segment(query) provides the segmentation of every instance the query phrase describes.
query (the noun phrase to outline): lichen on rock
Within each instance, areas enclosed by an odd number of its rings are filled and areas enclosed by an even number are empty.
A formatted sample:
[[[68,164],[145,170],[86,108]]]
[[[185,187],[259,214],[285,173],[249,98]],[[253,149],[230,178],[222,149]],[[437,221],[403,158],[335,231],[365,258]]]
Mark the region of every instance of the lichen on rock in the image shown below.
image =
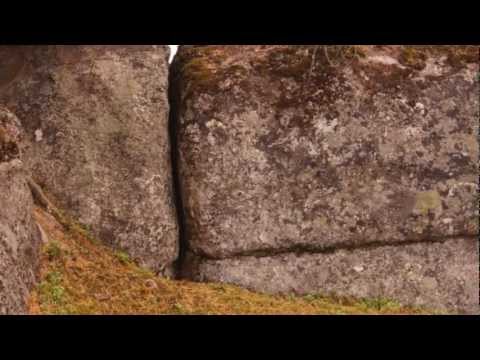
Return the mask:
[[[18,115],[25,129],[27,142],[25,161],[36,181],[50,194],[57,205],[78,221],[91,229],[94,234],[106,243],[126,251],[141,264],[153,270],[171,275],[178,251],[178,229],[172,191],[170,152],[168,133],[168,46],[153,46],[94,45],[88,46],[28,46],[20,48],[5,46],[0,47],[0,59],[20,50],[23,63],[21,71],[8,78],[8,85],[0,88],[0,100]]]
[[[219,260],[207,260],[191,257],[188,262],[192,267],[189,276],[201,281],[214,282],[226,282],[246,287],[251,290],[275,294],[309,295],[317,293],[320,288],[322,294],[350,296],[358,299],[387,298],[411,305],[455,313],[479,313],[478,300],[478,285],[479,281],[478,262],[478,245],[476,239],[453,239],[443,243],[420,243],[401,246],[385,246],[361,249],[346,249],[325,253],[289,253],[260,257],[250,256]]]
[[[187,232],[187,248],[197,258],[226,264],[240,257],[294,252],[315,253],[336,249],[438,242],[460,237],[474,238],[478,235],[477,207],[471,205],[478,191],[478,78],[479,64],[477,47],[442,47],[414,48],[395,46],[325,47],[315,46],[190,46],[180,49],[172,70],[176,79],[178,163]],[[191,68],[204,70],[200,82]],[[232,281],[228,275],[220,281]]]

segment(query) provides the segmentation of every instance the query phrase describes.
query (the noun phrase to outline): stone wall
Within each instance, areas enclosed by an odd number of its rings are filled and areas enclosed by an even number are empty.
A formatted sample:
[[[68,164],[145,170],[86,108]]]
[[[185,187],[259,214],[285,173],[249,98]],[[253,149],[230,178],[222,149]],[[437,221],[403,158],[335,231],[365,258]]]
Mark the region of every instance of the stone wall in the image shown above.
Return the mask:
[[[181,49],[173,68],[178,150],[178,167],[184,210],[187,253],[185,275],[196,280],[230,282],[260,291],[309,293],[328,292],[364,297],[391,296],[404,302],[459,310],[478,306],[478,120],[479,116],[478,47],[284,46],[189,46]]]
[[[172,190],[170,148],[168,133],[168,61],[169,51],[167,46],[113,46],[62,46],[0,47],[0,59],[4,60],[0,72],[0,100],[19,116],[25,128],[29,143],[25,157],[29,169],[40,186],[55,199],[55,203],[106,243],[126,251],[141,264],[166,275],[171,275],[178,251],[178,229]]]
[[[199,281],[232,283],[264,293],[317,294],[367,298],[390,298],[405,304],[458,312],[479,312],[478,188],[479,152],[479,48],[471,46],[182,46],[169,72],[167,46],[0,46],[0,102],[20,118],[0,109],[0,314],[25,312],[27,294],[34,284],[41,238],[32,218],[33,202],[26,180],[31,176],[56,205],[105,243],[127,252],[140,264],[166,276],[178,276]]]

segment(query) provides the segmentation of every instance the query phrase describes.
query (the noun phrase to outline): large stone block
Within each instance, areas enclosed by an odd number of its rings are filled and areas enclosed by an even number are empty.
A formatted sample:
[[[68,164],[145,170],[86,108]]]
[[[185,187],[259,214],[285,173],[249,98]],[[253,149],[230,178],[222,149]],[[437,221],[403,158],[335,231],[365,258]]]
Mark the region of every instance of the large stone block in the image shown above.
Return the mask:
[[[4,108],[0,108],[0,314],[18,314],[27,312],[27,301],[29,292],[38,279],[38,272],[41,244],[39,230],[36,225],[33,216],[33,199],[27,183],[27,173],[20,158],[19,142],[21,138],[21,129],[15,116]]]
[[[168,134],[168,48],[164,46],[62,46],[0,47],[0,58],[4,63],[0,71],[0,99],[20,117],[30,142],[26,149],[25,160],[35,179],[55,200],[56,204],[77,220],[91,229],[94,234],[106,243],[125,250],[142,264],[158,272],[170,273],[178,252],[178,231],[172,186],[170,145]]]
[[[325,253],[290,253],[261,257],[250,256],[219,260],[207,260],[193,257],[188,260],[188,274],[190,278],[200,281],[233,283],[257,291],[278,294],[288,294],[307,295],[321,293],[325,295],[339,295],[358,298],[377,299],[394,299],[404,304],[424,307],[431,310],[464,313],[480,313],[479,302],[479,293],[478,240],[474,238],[451,239],[444,243],[420,243],[398,246],[385,246],[361,249],[346,249]]]
[[[187,249],[197,258],[226,264],[238,257],[253,256],[273,256],[278,253],[319,253],[339,249],[394,245],[390,253],[401,250],[401,244],[429,243],[462,237],[475,237],[478,233],[478,172],[479,64],[477,47],[321,46],[189,46],[181,48],[174,65],[179,175],[184,207]],[[269,285],[270,290],[283,288],[281,276]],[[239,278],[224,276],[222,280],[240,283]],[[463,292],[479,284],[464,283]],[[319,280],[317,291],[327,290]],[[261,278],[262,270],[251,268]],[[299,288],[304,278],[296,277]],[[445,297],[435,303],[451,301]],[[373,290],[364,295],[379,293]]]

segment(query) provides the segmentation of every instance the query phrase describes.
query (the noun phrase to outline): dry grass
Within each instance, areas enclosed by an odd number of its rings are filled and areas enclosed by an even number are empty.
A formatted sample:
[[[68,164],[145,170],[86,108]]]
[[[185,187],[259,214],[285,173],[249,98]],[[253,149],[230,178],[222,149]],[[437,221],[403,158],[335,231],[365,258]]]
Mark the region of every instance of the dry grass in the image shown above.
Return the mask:
[[[30,301],[30,313],[35,314],[421,314],[422,310],[405,308],[391,302],[378,300],[362,301],[355,301],[343,299],[330,299],[314,296],[300,298],[263,295],[233,286],[216,284],[203,284],[162,279],[132,263],[126,254],[114,251],[95,242],[85,235],[85,231],[73,223],[66,228],[53,217],[38,207],[35,212],[36,219],[48,235],[49,243],[44,247],[41,274],[42,282],[32,294]]]

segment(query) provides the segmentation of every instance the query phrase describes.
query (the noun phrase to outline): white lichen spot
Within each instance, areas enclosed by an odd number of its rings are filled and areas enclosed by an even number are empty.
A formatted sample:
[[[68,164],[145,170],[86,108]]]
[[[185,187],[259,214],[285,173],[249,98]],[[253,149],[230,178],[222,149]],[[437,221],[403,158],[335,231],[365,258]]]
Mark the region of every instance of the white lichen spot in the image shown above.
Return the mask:
[[[221,122],[215,119],[212,119],[206,123],[207,128],[211,129],[214,128],[225,128],[225,125]]]
[[[356,266],[353,268],[355,272],[360,273],[364,271],[366,269],[363,266],[359,265],[357,266]]]
[[[477,191],[478,185],[479,184],[473,183],[459,182],[461,183],[457,183],[453,184],[449,191],[448,196],[451,197],[455,196],[456,193],[459,188],[467,188],[467,191]]]
[[[207,140],[210,146],[214,146],[216,145],[216,141],[214,135],[211,133],[209,133],[207,137]]]
[[[330,122],[330,125],[328,122],[325,118],[321,117],[323,118],[318,118],[314,120],[315,133],[316,137],[322,134],[330,133],[334,132],[338,124],[338,119],[335,119]]]
[[[407,138],[414,138],[418,137],[418,136],[422,130],[421,129],[421,128],[410,126],[409,126],[404,129],[404,134],[405,134]]]
[[[308,150],[308,154],[311,156],[318,156],[320,154],[317,148],[314,143],[308,142],[307,144]]]
[[[43,139],[43,131],[41,129],[37,129],[34,134],[35,136],[35,141],[38,142],[42,141]]]
[[[406,68],[398,62],[398,60],[390,56],[384,55],[374,55],[376,56],[371,56],[366,59],[366,61],[371,62],[383,64],[383,65],[396,66],[402,69]]]
[[[425,115],[426,111],[425,109],[425,105],[419,102],[415,104],[415,110],[419,111],[422,115]]]
[[[438,60],[434,58],[431,58],[427,59],[425,68],[420,72],[418,77],[417,77],[412,80],[419,80],[424,81],[426,77],[439,77],[443,75],[445,66],[444,67],[444,63],[446,59],[446,57],[442,57],[442,58]]]

